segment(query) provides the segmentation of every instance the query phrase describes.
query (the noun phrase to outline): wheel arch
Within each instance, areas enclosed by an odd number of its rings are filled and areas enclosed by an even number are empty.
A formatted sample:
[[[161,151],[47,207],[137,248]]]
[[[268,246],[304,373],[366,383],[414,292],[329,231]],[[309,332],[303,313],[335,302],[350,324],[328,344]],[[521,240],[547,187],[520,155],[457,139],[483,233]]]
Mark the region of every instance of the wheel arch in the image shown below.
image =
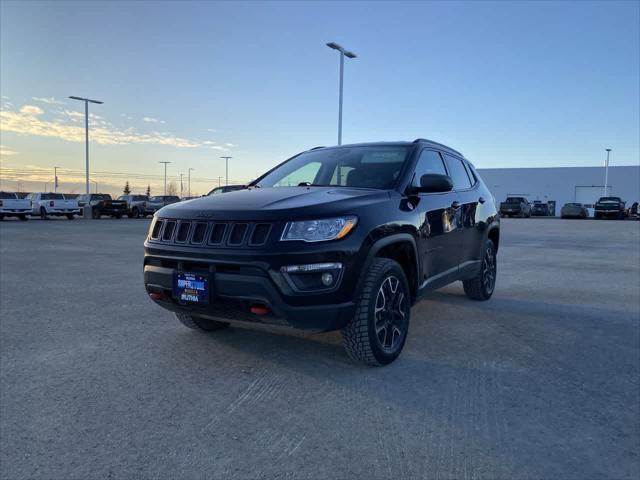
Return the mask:
[[[396,234],[380,239],[373,244],[369,252],[366,264],[367,270],[374,258],[389,258],[399,263],[403,269],[411,291],[411,302],[414,303],[416,299],[421,271],[418,252],[414,237],[409,234],[403,233]]]

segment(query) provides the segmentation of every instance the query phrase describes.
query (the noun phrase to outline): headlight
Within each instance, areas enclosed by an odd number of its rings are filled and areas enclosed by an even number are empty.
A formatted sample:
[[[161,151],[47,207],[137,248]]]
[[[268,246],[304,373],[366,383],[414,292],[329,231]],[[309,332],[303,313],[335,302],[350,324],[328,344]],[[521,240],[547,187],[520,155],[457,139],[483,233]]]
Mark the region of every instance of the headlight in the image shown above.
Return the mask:
[[[308,242],[314,242],[334,240],[345,237],[353,228],[357,222],[357,217],[353,216],[341,217],[317,220],[299,221],[290,222],[286,225],[281,238],[282,241],[294,241],[296,240]]]

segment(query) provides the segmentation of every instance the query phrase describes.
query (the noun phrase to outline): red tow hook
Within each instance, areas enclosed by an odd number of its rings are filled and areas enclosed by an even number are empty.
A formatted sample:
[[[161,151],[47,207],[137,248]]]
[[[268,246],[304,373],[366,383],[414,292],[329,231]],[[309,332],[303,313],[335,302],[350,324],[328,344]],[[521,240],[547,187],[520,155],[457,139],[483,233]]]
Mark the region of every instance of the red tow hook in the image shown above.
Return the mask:
[[[250,308],[250,312],[257,315],[265,315],[269,313],[270,312],[270,308],[266,306],[262,305],[252,305]]]
[[[153,291],[155,292],[149,292],[149,296],[152,300],[159,301],[163,300],[164,296],[162,293]]]

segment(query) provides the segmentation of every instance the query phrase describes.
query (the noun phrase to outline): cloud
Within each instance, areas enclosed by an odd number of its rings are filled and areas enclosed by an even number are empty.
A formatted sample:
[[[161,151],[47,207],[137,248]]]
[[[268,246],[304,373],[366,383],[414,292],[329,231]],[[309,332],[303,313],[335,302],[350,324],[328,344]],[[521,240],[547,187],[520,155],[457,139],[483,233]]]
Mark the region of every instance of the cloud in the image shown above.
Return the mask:
[[[11,149],[3,145],[0,145],[0,156],[7,156],[16,155],[18,152]]]
[[[31,105],[24,105],[20,110],[21,113],[27,115],[40,115],[44,113],[44,112],[40,107]]]
[[[207,131],[209,132],[216,133],[216,129],[210,128],[208,128]]]
[[[62,101],[58,100],[57,100],[53,97],[32,97],[33,100],[43,103],[50,104],[61,105],[65,105],[66,103]]]
[[[85,117],[83,113],[67,110],[60,112],[63,117],[55,120],[48,120],[43,117],[44,112],[41,108],[31,105],[24,105],[19,111],[7,110],[0,111],[0,131],[55,138],[73,142],[84,142],[85,136],[84,125],[79,121]],[[170,146],[178,148],[191,148],[206,147],[226,151],[227,147],[179,137],[167,132],[140,132],[132,127],[124,129],[118,128],[106,121],[101,117],[96,115],[90,117],[90,135],[91,141],[102,145],[115,145],[146,144]]]
[[[158,123],[165,124],[166,122],[162,120],[156,118],[150,117],[144,117],[143,120],[144,122],[151,123]]]

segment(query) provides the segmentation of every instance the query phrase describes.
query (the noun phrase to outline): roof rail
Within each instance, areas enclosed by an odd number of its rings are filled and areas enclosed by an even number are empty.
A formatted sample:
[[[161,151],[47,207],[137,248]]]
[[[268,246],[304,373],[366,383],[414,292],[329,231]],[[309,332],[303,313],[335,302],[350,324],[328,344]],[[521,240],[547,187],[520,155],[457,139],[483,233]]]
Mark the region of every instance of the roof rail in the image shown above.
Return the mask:
[[[314,150],[318,149],[325,148],[325,146],[317,146],[312,148],[309,150]]]
[[[440,143],[430,140],[423,138],[417,138],[411,143],[418,143],[422,141],[431,143],[432,144],[437,145],[444,148],[449,150],[459,155],[464,158],[464,155],[460,152],[450,147]]]

